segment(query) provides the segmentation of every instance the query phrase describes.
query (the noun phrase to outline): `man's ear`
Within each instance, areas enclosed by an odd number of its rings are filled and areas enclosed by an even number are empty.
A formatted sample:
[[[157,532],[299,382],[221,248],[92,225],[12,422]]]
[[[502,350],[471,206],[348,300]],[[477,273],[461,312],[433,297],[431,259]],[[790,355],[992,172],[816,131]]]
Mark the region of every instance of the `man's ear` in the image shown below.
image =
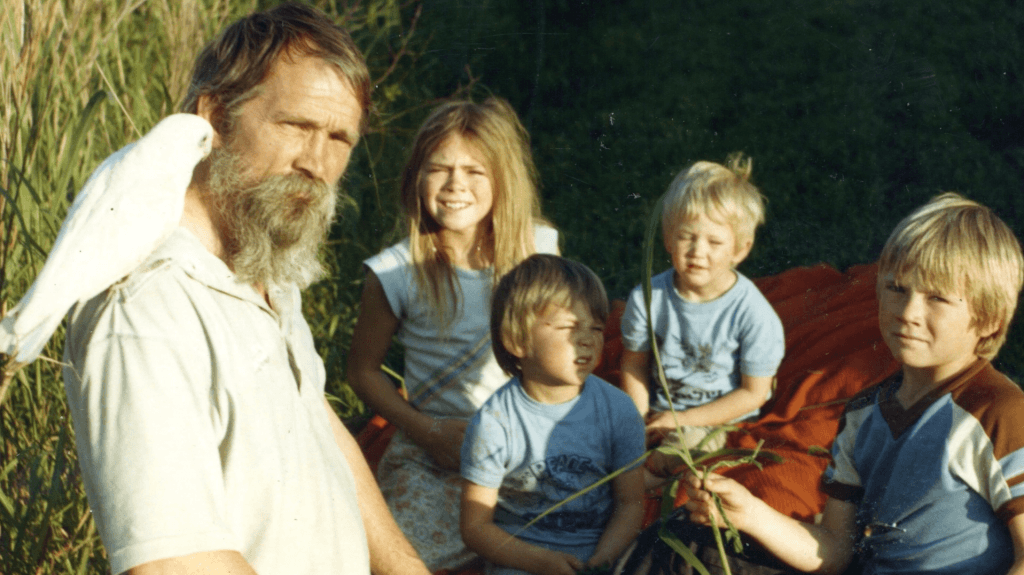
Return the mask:
[[[216,148],[223,145],[223,138],[221,132],[225,120],[223,110],[218,100],[210,95],[204,94],[199,96],[196,115],[200,116],[209,122],[214,129],[214,138],[212,143],[212,147]]]

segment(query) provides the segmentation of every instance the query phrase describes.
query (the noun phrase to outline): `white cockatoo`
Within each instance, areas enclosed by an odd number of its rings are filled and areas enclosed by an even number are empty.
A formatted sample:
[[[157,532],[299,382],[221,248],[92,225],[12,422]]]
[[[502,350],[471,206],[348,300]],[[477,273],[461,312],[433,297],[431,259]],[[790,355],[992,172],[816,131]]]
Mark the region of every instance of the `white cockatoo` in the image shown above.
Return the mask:
[[[121,279],[144,261],[178,226],[183,212],[185,195],[195,167],[211,150],[214,132],[207,120],[192,114],[174,114],[162,120],[141,139],[122,148],[107,158],[91,175],[73,202],[41,271],[21,300],[0,321],[0,351],[18,366],[29,363],[37,357],[72,305],[96,295]]]

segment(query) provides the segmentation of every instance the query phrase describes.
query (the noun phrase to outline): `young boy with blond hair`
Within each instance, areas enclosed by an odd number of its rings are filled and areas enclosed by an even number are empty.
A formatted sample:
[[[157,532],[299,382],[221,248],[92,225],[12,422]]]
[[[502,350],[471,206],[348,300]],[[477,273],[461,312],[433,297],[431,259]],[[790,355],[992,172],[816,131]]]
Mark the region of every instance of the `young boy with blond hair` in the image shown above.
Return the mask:
[[[467,546],[488,561],[487,573],[507,575],[523,573],[572,575],[582,568],[606,565],[616,558],[638,533],[642,521],[643,477],[637,466],[540,518],[550,508],[615,471],[638,461],[644,450],[644,425],[626,393],[591,374],[602,353],[604,324],[610,307],[600,280],[584,265],[552,255],[532,255],[503,277],[494,293],[491,317],[492,344],[498,363],[513,378],[493,394],[478,411],[467,428],[461,454],[461,472],[464,479],[460,531]]]
[[[764,222],[764,201],[758,189],[750,182],[751,162],[736,156],[725,166],[710,162],[697,162],[676,176],[662,200],[662,237],[673,267],[651,279],[651,314],[657,346],[670,394],[667,398],[654,371],[642,285],[633,289],[621,322],[624,347],[621,366],[623,387],[646,420],[649,441],[655,443],[665,436],[665,443],[694,447],[714,426],[754,418],[770,395],[773,378],[785,352],[783,325],[772,307],[752,282],[734,269],[752,249],[756,226]],[[647,464],[657,473],[666,473],[671,460],[655,453]],[[712,440],[710,449],[725,444],[723,433]],[[676,437],[676,425],[683,427],[684,437]],[[648,476],[648,486],[658,483]]]
[[[922,573],[991,574],[1024,571],[1024,392],[989,363],[1004,342],[1024,279],[1024,261],[1018,241],[1006,225],[987,208],[949,192],[932,200],[899,223],[882,250],[878,275],[879,323],[884,341],[902,366],[901,372],[856,396],[847,403],[832,450],[833,461],[822,476],[822,490],[829,496],[820,525],[805,524],[776,512],[736,482],[714,474],[702,480],[689,476],[691,520],[708,525],[708,513],[717,513],[710,494],[717,492],[732,523],[786,563],[802,571],[841,573],[855,554],[865,573]]]

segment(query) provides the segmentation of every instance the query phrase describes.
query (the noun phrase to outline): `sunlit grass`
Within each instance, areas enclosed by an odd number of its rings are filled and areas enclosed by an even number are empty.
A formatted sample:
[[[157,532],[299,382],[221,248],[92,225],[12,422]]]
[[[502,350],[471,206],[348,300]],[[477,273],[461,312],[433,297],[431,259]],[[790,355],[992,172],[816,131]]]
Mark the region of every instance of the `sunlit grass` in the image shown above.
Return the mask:
[[[76,192],[104,157],[138,137],[176,108],[185,91],[195,55],[208,38],[233,18],[274,3],[231,0],[0,0],[0,312],[14,306],[38,272]],[[348,209],[333,234],[327,260],[336,275],[306,292],[305,305],[318,346],[328,365],[328,391],[343,418],[358,418],[365,410],[344,382],[344,356],[354,322],[359,290],[358,261],[379,250],[388,237],[386,233],[366,233],[366,229],[394,230],[396,215],[390,181],[380,182],[374,173],[396,173],[403,154],[400,144],[429,92],[417,85],[410,71],[424,44],[413,28],[418,1],[373,0],[317,4],[346,27],[367,57],[376,88],[377,113],[343,187],[362,209]],[[81,484],[59,364],[65,331],[62,326],[43,350],[43,357],[15,374],[0,398],[0,573],[104,573],[110,571]]]

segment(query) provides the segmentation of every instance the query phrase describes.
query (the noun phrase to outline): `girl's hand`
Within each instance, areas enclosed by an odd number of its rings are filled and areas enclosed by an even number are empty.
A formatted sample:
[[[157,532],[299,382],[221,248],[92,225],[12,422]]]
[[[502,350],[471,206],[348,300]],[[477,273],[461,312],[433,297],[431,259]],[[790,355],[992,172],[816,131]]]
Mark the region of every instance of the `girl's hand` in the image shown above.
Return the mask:
[[[684,505],[690,512],[690,519],[698,524],[711,525],[710,518],[713,514],[719,528],[725,524],[711,493],[716,494],[720,497],[723,509],[737,529],[743,531],[748,523],[748,516],[752,514],[753,508],[759,501],[741,484],[733,480],[714,473],[708,473],[703,480],[689,472],[683,480],[690,500]]]
[[[549,550],[547,550],[539,559],[537,575],[576,575],[577,571],[582,570],[584,566],[583,562],[573,555],[567,553]]]
[[[453,471],[458,471],[460,467],[461,449],[465,432],[468,426],[468,421],[455,419],[433,418],[432,423],[425,433],[420,435],[418,443],[442,468]]]

